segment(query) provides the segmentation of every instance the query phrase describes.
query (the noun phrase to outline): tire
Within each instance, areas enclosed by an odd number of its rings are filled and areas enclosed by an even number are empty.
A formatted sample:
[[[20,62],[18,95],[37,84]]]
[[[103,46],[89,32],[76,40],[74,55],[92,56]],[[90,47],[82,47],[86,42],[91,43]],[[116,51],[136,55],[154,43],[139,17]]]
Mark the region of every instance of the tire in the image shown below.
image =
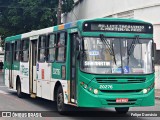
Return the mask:
[[[125,114],[129,111],[129,107],[116,107],[115,109],[117,113],[121,114]]]
[[[63,91],[61,86],[59,86],[57,92],[56,105],[57,103],[57,111],[61,114],[65,114],[66,110],[66,105],[64,104],[64,100]]]
[[[21,90],[21,83],[19,81],[17,84],[17,95],[19,98],[23,98],[24,95]]]

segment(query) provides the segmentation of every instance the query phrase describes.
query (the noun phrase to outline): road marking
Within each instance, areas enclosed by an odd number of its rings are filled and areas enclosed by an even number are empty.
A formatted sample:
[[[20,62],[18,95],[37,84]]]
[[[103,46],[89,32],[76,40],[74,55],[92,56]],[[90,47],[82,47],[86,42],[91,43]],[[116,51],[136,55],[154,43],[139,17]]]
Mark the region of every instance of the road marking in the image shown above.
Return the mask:
[[[4,91],[0,90],[0,94],[10,94]]]

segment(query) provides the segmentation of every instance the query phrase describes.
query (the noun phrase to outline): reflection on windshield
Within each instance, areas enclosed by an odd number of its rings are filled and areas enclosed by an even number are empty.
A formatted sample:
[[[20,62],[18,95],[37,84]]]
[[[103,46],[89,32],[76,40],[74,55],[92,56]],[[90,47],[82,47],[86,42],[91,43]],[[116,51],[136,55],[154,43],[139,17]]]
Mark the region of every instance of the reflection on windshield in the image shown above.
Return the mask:
[[[106,47],[107,47],[110,54],[111,55],[112,55],[115,63],[116,65],[115,53],[114,55],[113,45],[113,41],[112,44],[109,44],[108,40],[105,38],[103,34],[101,34],[100,37],[101,40],[104,45],[106,45]]]
[[[103,39],[101,38],[85,37],[83,40],[83,51],[81,55],[81,70],[82,70],[89,73],[104,74],[145,74],[152,73],[152,59],[151,61],[152,40],[142,39],[138,39],[138,42],[133,42],[136,40],[135,39],[107,38]],[[129,47],[134,46],[130,52],[129,54]],[[106,46],[103,41],[104,39],[107,44]]]

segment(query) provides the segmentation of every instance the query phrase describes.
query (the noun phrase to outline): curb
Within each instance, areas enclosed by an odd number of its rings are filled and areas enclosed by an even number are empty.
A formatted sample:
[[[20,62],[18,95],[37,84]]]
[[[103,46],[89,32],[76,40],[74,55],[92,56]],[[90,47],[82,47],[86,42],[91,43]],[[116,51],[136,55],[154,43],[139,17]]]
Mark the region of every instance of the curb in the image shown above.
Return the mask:
[[[157,96],[154,98],[160,100],[160,96]]]

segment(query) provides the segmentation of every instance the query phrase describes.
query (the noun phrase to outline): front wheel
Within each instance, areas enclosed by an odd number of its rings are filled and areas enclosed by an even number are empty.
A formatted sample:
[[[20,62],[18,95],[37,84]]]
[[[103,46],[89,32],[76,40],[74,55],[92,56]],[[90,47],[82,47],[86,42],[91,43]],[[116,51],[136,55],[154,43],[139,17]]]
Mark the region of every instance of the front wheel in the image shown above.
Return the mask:
[[[121,114],[125,114],[129,111],[129,107],[116,107],[115,109],[117,113]]]
[[[21,83],[19,81],[17,84],[17,96],[20,98],[24,97],[24,95],[21,90]]]
[[[59,86],[57,92],[57,109],[60,114],[64,114],[66,110],[66,105],[64,103],[63,91],[61,86]]]

